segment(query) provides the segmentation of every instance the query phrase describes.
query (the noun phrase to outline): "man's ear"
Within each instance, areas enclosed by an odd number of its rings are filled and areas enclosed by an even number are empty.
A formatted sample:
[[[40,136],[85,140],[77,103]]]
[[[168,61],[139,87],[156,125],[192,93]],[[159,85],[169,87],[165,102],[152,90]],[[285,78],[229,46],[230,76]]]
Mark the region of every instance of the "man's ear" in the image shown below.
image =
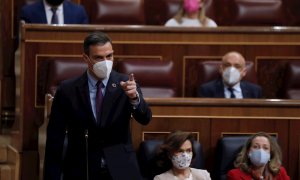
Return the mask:
[[[241,72],[241,76],[244,77],[246,76],[247,72],[246,66],[244,69],[243,67],[243,70]]]
[[[222,76],[223,70],[223,68],[221,64],[219,67],[219,72]]]
[[[89,63],[89,59],[87,55],[84,53],[82,54],[83,60],[87,63]]]

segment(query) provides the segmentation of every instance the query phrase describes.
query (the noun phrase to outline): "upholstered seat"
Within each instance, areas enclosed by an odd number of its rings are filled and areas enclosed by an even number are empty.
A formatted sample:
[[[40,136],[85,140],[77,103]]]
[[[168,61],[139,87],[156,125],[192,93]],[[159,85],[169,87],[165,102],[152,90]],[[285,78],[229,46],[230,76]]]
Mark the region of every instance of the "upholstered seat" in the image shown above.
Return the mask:
[[[54,95],[57,88],[60,83],[64,80],[81,75],[87,68],[87,64],[82,60],[67,60],[59,59],[57,60],[53,60],[50,62],[49,69],[47,85],[47,93]]]
[[[122,73],[129,74],[133,73],[136,81],[138,82],[141,87],[144,97],[174,97],[178,96],[178,81],[174,69],[174,65],[172,61],[165,61],[152,59],[136,60],[127,60],[122,61],[118,62],[118,71]]]
[[[145,24],[144,15],[144,1],[142,0],[93,0],[93,15],[89,18],[91,18],[91,23],[94,24],[108,24],[129,25],[140,25]]]
[[[232,169],[234,168],[234,167],[233,163],[246,141],[248,140],[249,136],[230,136],[226,137],[222,137],[218,142],[216,150],[215,163],[214,171],[213,174],[213,178],[217,180],[226,180],[227,172]]]
[[[227,17],[228,24],[229,23],[233,25],[253,25],[257,26],[262,25],[268,26],[283,25],[285,22],[286,15],[284,6],[283,2],[280,0],[230,0],[229,3],[229,10],[232,14],[231,13],[231,17]]]
[[[291,61],[287,63],[286,68],[286,69],[283,80],[283,90],[282,95],[283,93],[283,98],[292,99],[300,99],[300,62],[298,61]]]
[[[138,153],[138,159],[141,171],[143,176],[145,180],[153,180],[153,177],[158,174],[165,172],[166,170],[161,169],[156,166],[155,162],[156,158],[156,154],[159,147],[163,142],[163,140],[159,140],[155,139],[156,140],[148,140],[144,141],[141,143],[137,153]],[[204,159],[201,145],[198,141],[194,141],[193,143],[194,149],[195,147],[196,156],[191,166],[195,168],[203,169],[204,167]]]

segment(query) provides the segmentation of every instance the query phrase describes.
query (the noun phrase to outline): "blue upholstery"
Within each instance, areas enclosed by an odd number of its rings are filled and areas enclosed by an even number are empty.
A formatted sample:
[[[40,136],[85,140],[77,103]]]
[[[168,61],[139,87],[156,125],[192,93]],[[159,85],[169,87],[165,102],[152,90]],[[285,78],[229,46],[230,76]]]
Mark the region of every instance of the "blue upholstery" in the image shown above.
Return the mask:
[[[234,167],[233,163],[236,158],[236,157],[250,136],[229,136],[227,137],[222,137],[218,142],[216,152],[215,166],[213,175],[214,179],[219,180],[227,180],[226,176],[228,171],[234,168]]]

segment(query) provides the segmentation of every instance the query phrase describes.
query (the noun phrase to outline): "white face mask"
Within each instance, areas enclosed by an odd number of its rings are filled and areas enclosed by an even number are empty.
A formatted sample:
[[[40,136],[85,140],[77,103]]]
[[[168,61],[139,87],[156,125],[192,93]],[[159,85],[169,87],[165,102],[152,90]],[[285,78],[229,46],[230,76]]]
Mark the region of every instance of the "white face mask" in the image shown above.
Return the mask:
[[[100,79],[104,79],[108,77],[109,77],[110,74],[112,70],[113,62],[114,61],[109,60],[106,60],[98,62],[93,65],[93,71],[98,78]]]
[[[250,159],[251,163],[257,167],[260,167],[266,164],[267,164],[267,163],[270,159],[270,153],[262,149],[257,149],[250,151],[248,155],[248,156]]]
[[[231,66],[231,67],[226,68],[224,72],[223,70],[223,79],[225,82],[227,84],[231,86],[232,86],[239,82],[241,75],[239,70],[234,67]]]
[[[181,169],[185,169],[189,167],[191,163],[192,157],[192,153],[182,152],[184,153],[181,153],[177,155],[173,155],[171,159],[172,163],[176,168]]]

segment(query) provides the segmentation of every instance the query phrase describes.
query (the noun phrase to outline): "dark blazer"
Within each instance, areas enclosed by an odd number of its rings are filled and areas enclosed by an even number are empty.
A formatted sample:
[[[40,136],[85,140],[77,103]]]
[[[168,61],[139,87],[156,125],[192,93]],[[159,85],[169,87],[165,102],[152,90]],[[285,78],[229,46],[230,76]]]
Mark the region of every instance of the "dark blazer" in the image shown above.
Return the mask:
[[[199,86],[198,93],[198,97],[221,98],[223,98],[225,97],[224,90],[224,85],[222,79],[217,79],[204,84]],[[261,87],[255,84],[246,81],[242,81],[241,80],[240,85],[242,92],[243,98],[262,98],[262,92]]]
[[[34,23],[47,24],[46,12],[45,11],[44,4],[42,0],[40,0],[32,4],[26,5],[21,9],[21,15],[20,19],[23,20],[27,23]],[[64,24],[88,24],[88,17],[86,12],[83,6],[75,4],[75,3],[65,0],[63,3],[64,20]]]
[[[143,98],[141,91],[139,87],[137,89],[140,95],[140,103],[137,108],[133,108],[128,97],[120,86],[120,81],[127,81],[129,76],[112,71],[107,85],[102,108],[101,123],[97,125],[92,110],[89,94],[87,73],[86,72],[81,76],[77,78],[65,81],[60,85],[56,92],[52,106],[47,132],[47,136],[45,156],[44,177],[45,180],[59,180],[62,172],[65,180],[72,180],[76,179],[85,180],[87,175],[87,160],[89,168],[89,180],[99,180],[100,157],[103,155],[107,164],[108,169],[114,180],[121,180],[128,179],[137,180],[142,179],[139,170],[134,149],[132,145],[130,129],[130,123],[131,115],[141,124],[145,125],[150,122],[152,115],[151,111]],[[65,132],[67,128],[68,143],[64,160],[62,160],[62,156]],[[88,156],[88,161],[85,157]]]
[[[228,172],[227,176],[227,180],[251,180],[253,179],[250,174],[248,174],[242,171],[238,168],[234,169],[233,169]],[[284,167],[281,167],[279,172],[277,176],[276,175],[276,180],[290,180],[290,178],[287,174],[286,169],[285,171]]]

